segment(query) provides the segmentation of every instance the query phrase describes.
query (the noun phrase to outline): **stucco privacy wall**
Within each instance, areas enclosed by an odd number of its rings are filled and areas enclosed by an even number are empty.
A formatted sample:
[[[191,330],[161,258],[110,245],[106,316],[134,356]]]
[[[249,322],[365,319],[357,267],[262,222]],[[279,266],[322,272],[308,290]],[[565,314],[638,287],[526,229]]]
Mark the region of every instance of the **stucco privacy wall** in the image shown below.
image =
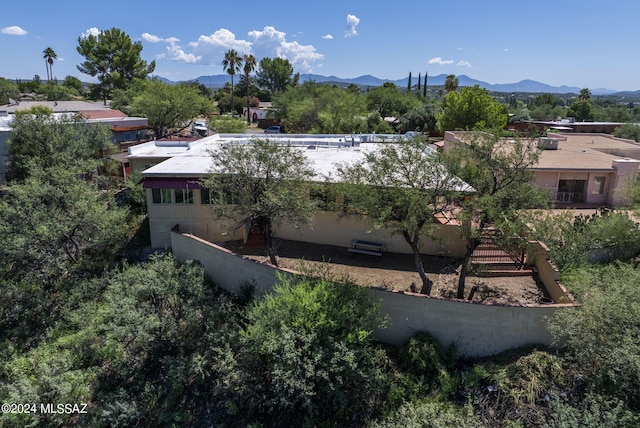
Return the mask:
[[[411,254],[411,249],[401,235],[394,235],[385,229],[374,229],[370,220],[364,216],[352,215],[343,215],[334,211],[316,211],[311,225],[298,229],[285,225],[280,225],[275,228],[275,236],[279,238],[325,245],[333,245],[347,248],[351,246],[351,240],[356,239],[385,243],[387,252]],[[200,204],[200,192],[194,191],[195,204],[158,204],[148,203],[151,242],[152,248],[169,248],[171,245],[169,232],[176,224],[180,224],[181,230],[209,241],[224,241],[232,239],[246,239],[246,234],[244,230],[239,231],[233,236],[226,233],[230,229],[231,221],[220,218],[215,219],[210,206]],[[466,250],[466,243],[461,237],[461,227],[452,225],[436,225],[433,235],[422,239],[423,243],[421,250],[422,254],[443,255],[454,257],[464,257]],[[151,189],[147,189],[147,201],[151,200]]]
[[[171,246],[174,257],[181,261],[196,260],[202,263],[206,275],[215,283],[231,293],[237,293],[247,284],[254,286],[254,291],[257,296],[262,296],[270,291],[278,280],[277,274],[280,270],[283,274],[294,273],[283,269],[278,270],[268,265],[262,264],[250,259],[245,258],[226,249],[189,234],[182,234],[175,230],[171,230]]]
[[[374,332],[379,340],[392,344],[403,343],[419,331],[429,332],[446,346],[454,343],[461,355],[471,357],[489,356],[511,348],[533,344],[550,344],[551,336],[547,328],[547,320],[558,310],[572,305],[553,305],[529,307],[520,307],[489,305],[440,299],[410,293],[394,292],[377,289],[369,289],[373,300],[382,300],[382,311],[389,317],[388,328]],[[239,256],[227,250],[196,237],[173,230],[171,234],[171,245],[174,256],[180,261],[197,260],[203,264],[206,274],[218,285],[230,292],[237,292],[243,284],[250,283],[255,285],[256,294],[260,296],[270,291],[277,280],[277,269]]]
[[[392,234],[386,229],[374,229],[372,222],[367,217],[356,215],[343,215],[334,211],[316,211],[311,226],[306,226],[299,229],[284,225],[276,227],[275,236],[279,238],[326,245],[331,245],[343,247],[350,247],[353,239],[384,243],[388,252],[411,254],[412,250],[400,234]],[[464,257],[466,250],[466,243],[461,237],[461,227],[452,225],[436,225],[433,235],[422,239],[423,243],[421,250],[422,254],[443,255],[454,257]]]
[[[445,346],[455,344],[457,350],[462,356],[477,357],[490,356],[505,350],[522,346],[538,344],[551,344],[552,337],[547,327],[547,321],[559,308],[550,306],[523,307],[491,305],[434,298],[417,294],[371,289],[373,297],[382,301],[382,311],[389,315],[389,326],[385,329],[376,332],[376,337],[384,342],[397,345],[402,343],[419,331],[427,331]]]
[[[551,261],[549,257],[550,251],[548,247],[543,243],[539,241],[530,241],[528,247],[527,260],[534,260],[533,264],[536,268],[538,272],[538,276],[544,285],[549,295],[555,303],[568,304],[575,304],[573,297],[569,294],[565,288],[560,282],[560,273],[557,267]]]

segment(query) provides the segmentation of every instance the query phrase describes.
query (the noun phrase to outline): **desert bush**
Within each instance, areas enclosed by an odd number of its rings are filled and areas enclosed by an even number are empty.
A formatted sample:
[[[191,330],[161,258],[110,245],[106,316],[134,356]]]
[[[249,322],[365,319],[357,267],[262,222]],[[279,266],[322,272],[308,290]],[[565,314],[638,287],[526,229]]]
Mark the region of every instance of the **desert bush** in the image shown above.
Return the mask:
[[[462,428],[479,428],[483,426],[478,418],[473,415],[473,408],[469,405],[459,408],[449,403],[424,400],[426,401],[408,402],[399,407],[393,414],[384,420],[375,422],[370,427],[375,428],[447,428],[451,427]]]
[[[620,399],[633,410],[640,410],[640,317],[640,295],[637,288],[640,283],[640,270],[630,264],[612,264],[580,268],[588,273],[568,275],[567,280],[578,278],[588,282],[580,285],[579,308],[559,312],[550,325],[559,345],[566,353],[566,360],[580,372],[586,381],[586,387],[595,393]],[[573,283],[565,282],[569,288],[573,288]]]
[[[242,342],[236,347],[235,354],[227,353],[225,364],[221,366],[224,382],[228,385],[232,399],[229,405],[230,413],[246,416],[249,421],[258,420],[271,425],[292,425],[326,423],[343,425],[367,420],[375,414],[384,394],[386,380],[382,370],[383,354],[372,343],[372,331],[383,324],[378,314],[378,305],[370,301],[365,290],[354,285],[307,279],[295,280],[282,278],[273,293],[254,303],[246,312],[247,323]]]

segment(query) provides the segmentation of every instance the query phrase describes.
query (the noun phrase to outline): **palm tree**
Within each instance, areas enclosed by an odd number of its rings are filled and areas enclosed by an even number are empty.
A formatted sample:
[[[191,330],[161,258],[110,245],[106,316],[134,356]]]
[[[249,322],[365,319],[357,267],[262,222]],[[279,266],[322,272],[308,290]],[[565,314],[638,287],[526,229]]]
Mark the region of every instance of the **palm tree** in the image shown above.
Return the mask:
[[[256,58],[251,54],[245,54],[243,58],[244,58],[244,65],[243,69],[245,77],[246,87],[246,96],[247,118],[247,123],[250,123],[250,106],[249,93],[250,85],[249,74],[255,69],[256,65]]]
[[[231,110],[233,115],[235,110],[234,107],[234,75],[240,71],[241,63],[242,59],[238,53],[235,49],[231,49],[226,52],[222,63],[224,72],[225,70],[231,77]]]
[[[459,84],[459,79],[453,74],[451,74],[446,77],[444,86],[447,93],[458,90],[457,89]]]
[[[57,57],[57,55],[54,50],[50,47],[47,47],[43,52],[44,56],[43,56],[46,62],[47,72],[48,83],[50,83],[52,78],[53,78],[52,70],[52,66],[54,61]]]
[[[580,94],[578,97],[578,99],[583,100],[590,101],[591,97],[591,93],[590,89],[586,88],[584,88],[580,90]]]

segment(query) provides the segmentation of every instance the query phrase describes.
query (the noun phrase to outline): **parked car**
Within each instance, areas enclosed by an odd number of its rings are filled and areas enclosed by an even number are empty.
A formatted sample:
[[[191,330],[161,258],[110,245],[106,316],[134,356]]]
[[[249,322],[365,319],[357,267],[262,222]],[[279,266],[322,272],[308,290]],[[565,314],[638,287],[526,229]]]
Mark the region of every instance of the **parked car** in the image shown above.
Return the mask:
[[[267,128],[266,128],[264,132],[267,133],[284,133],[284,130],[282,126],[271,126]]]

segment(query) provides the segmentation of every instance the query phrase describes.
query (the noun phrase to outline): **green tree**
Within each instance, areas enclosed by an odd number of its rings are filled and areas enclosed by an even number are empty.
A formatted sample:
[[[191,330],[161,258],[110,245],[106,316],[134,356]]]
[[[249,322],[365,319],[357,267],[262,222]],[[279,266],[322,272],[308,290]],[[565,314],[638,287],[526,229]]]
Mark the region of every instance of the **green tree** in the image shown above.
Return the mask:
[[[550,206],[551,201],[549,193],[533,185],[533,167],[537,164],[541,151],[537,146],[537,140],[510,137],[502,139],[500,131],[491,134],[481,133],[469,135],[443,155],[443,161],[447,166],[448,171],[466,182],[476,190],[475,196],[466,201],[461,218],[465,227],[465,232],[473,244],[468,251],[474,249],[486,226],[493,226],[498,232],[493,239],[507,248],[517,247],[524,250],[528,236],[527,218],[523,220],[520,214],[523,209],[541,209]],[[462,299],[464,295],[464,281],[460,281],[457,296]],[[520,257],[524,257],[523,250]]]
[[[640,250],[640,231],[636,222],[624,211],[619,212],[603,209],[590,215],[552,214],[543,211],[533,215],[528,215],[526,220],[532,227],[533,237],[542,241],[550,248],[552,261],[562,270],[583,265],[588,262],[608,262],[616,260],[626,260],[636,255]]]
[[[365,289],[352,285],[309,279],[292,280],[283,278],[271,294],[251,305],[247,313],[246,330],[237,352],[229,362],[223,380],[229,385],[232,396],[249,415],[270,426],[364,425],[376,415],[385,391],[384,386],[381,355],[372,345],[372,331],[385,325],[379,313],[379,305],[371,302]]]
[[[36,94],[41,92],[42,81],[41,80],[40,76],[36,74],[31,81],[26,83],[24,86],[25,91],[30,91],[36,93]]]
[[[345,193],[355,206],[363,210],[372,220],[376,228],[386,228],[395,233],[400,234],[411,248],[416,269],[423,283],[422,290],[423,294],[430,294],[432,283],[426,275],[420,251],[424,238],[432,236],[436,229],[433,216],[451,209],[456,198],[467,189],[460,180],[446,173],[444,166],[440,163],[438,154],[428,148],[426,143],[414,139],[400,144],[386,145],[377,151],[366,154],[363,161],[350,165],[344,164],[339,166],[338,173],[345,186]]]
[[[238,84],[236,88],[236,97],[246,97],[248,93],[251,98],[250,102],[253,103],[255,99],[258,102],[262,101],[269,102],[272,100],[272,96],[271,92],[266,89],[259,87],[257,83],[257,79],[255,75],[249,77],[249,79],[245,79],[244,74],[240,76]],[[256,107],[259,104],[255,104]]]
[[[580,90],[580,95],[579,93],[578,99],[588,101],[592,100],[591,99],[591,92],[588,88],[584,88]]]
[[[177,134],[191,125],[193,119],[206,112],[211,104],[206,98],[202,96],[196,88],[180,84],[174,85],[153,79],[144,82],[144,88],[139,95],[134,96],[130,106],[130,112],[137,116],[147,117],[149,121],[149,126],[153,129],[156,139],[169,135]]]
[[[443,158],[449,172],[471,185],[477,192],[474,201],[481,216],[482,223],[492,223],[506,217],[512,218],[517,211],[526,208],[542,208],[549,204],[550,199],[547,193],[541,192],[531,183],[533,178],[533,169],[539,159],[543,149],[538,148],[536,139],[503,136],[499,130],[492,133],[476,133],[463,135],[463,140],[447,151]]]
[[[459,83],[459,79],[453,74],[451,74],[446,77],[444,85],[445,91],[448,93],[457,91]]]
[[[43,52],[44,58],[46,63],[47,71],[47,75],[48,83],[50,83],[53,78],[52,67],[55,59],[57,59],[57,55],[54,50],[50,47],[47,47]]]
[[[382,118],[386,117],[399,116],[420,105],[420,101],[416,99],[416,97],[409,94],[400,92],[396,85],[390,82],[385,82],[382,86],[371,89],[366,96],[366,104],[368,109],[377,111]]]
[[[423,89],[423,97],[425,97],[426,99],[427,93],[427,84],[428,74],[429,73],[425,72],[424,82]]]
[[[495,129],[502,129],[506,126],[508,115],[505,106],[500,103],[490,96],[487,90],[476,85],[472,87],[464,87],[459,91],[452,91],[447,93],[443,105],[443,112],[438,115],[438,128],[443,135],[445,131],[452,130],[472,130]]]
[[[407,88],[407,93],[409,93],[411,92],[412,84],[412,78],[411,71],[409,74]]]
[[[305,133],[311,132],[318,133],[342,133],[363,132],[367,131],[367,112],[361,94],[338,88],[331,85],[306,82],[301,85],[297,86],[275,96],[273,104],[276,118],[280,120],[288,132]]]
[[[0,246],[0,277],[44,281],[67,276],[75,272],[100,270],[109,265],[123,244],[126,236],[126,210],[117,207],[114,199],[107,193],[100,193],[96,185],[77,178],[75,171],[61,165],[31,171],[31,175],[19,184],[14,183],[9,188],[7,197],[0,200],[0,232],[5,238]]]
[[[8,174],[10,179],[17,180],[25,180],[33,169],[46,170],[54,166],[63,166],[80,174],[90,175],[96,173],[98,165],[102,159],[102,152],[110,148],[111,132],[104,125],[87,126],[82,118],[78,116],[67,116],[60,119],[53,118],[50,111],[28,110],[23,113],[17,114],[12,124],[12,131],[8,142],[9,164]]]
[[[629,123],[627,123],[616,128],[614,132],[615,137],[633,140],[640,143],[640,125]]]
[[[62,85],[46,85],[42,87],[42,93],[48,101],[52,101],[71,100],[78,95],[79,95],[76,90]]]
[[[256,72],[258,85],[266,88],[273,94],[275,94],[286,91],[288,87],[297,86],[299,79],[299,73],[294,74],[293,66],[287,59],[281,58],[270,58],[266,57],[259,61],[259,66]]]
[[[17,99],[19,95],[19,88],[17,84],[9,80],[0,77],[0,104],[9,104],[9,99]]]
[[[227,145],[212,152],[213,174],[207,181],[207,185],[220,198],[212,198],[213,210],[219,215],[230,219],[234,222],[233,229],[256,230],[264,234],[266,250],[272,264],[278,265],[273,244],[274,225],[286,224],[294,227],[307,224],[311,221],[315,208],[313,201],[308,197],[305,184],[314,178],[315,173],[304,153],[297,149],[286,144],[265,140],[256,139],[247,144]],[[224,195],[229,195],[232,199],[233,205],[229,206]]]
[[[243,71],[244,73],[246,89],[246,97],[247,119],[247,123],[250,123],[250,93],[249,89],[250,81],[249,76],[251,72],[255,69],[256,65],[256,61],[255,57],[251,54],[246,54],[243,56],[244,62]]]
[[[432,104],[426,103],[418,107],[413,108],[399,118],[399,123],[397,127],[398,131],[402,133],[409,131],[416,131],[426,133],[436,131],[436,126],[437,122],[436,115],[436,107]]]
[[[135,78],[125,89],[114,89],[111,93],[110,107],[121,111],[129,115],[133,114],[131,107],[134,98],[144,93],[146,86],[146,79],[139,79]]]
[[[232,114],[235,114],[234,101],[234,76],[241,70],[241,66],[242,58],[235,49],[229,49],[225,54],[223,61],[222,60],[223,70],[226,71],[231,77],[231,110]]]
[[[593,121],[595,113],[593,105],[590,100],[586,99],[578,99],[574,101],[568,109],[567,114],[572,117],[574,117],[576,121]]]
[[[533,102],[534,106],[546,106],[555,107],[560,105],[560,99],[556,95],[549,93],[543,93],[535,98]]]
[[[118,28],[113,28],[103,31],[97,35],[90,35],[86,37],[79,37],[77,49],[78,53],[85,58],[84,62],[76,67],[80,72],[97,78],[99,83],[95,87],[98,94],[103,100],[105,104],[114,89],[126,89],[134,79],[145,79],[155,68],[155,60],[148,64],[141,57],[142,45],[140,41],[133,42],[129,36]]]
[[[69,75],[67,76],[66,76],[62,84],[63,86],[67,87],[76,91],[77,95],[81,95],[83,92],[83,85],[79,78]]]

